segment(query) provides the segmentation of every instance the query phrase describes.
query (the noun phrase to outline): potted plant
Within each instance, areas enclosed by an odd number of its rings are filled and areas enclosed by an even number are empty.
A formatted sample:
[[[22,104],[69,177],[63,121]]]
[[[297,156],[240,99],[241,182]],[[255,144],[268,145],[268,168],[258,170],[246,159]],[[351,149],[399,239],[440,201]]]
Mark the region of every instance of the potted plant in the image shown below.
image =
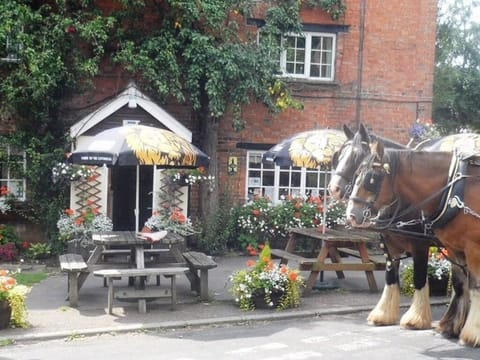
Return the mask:
[[[113,227],[113,224],[110,218],[103,214],[96,208],[94,208],[90,203],[89,206],[78,215],[73,209],[67,209],[57,222],[57,227],[59,231],[59,239],[63,241],[67,244],[68,251],[71,252],[80,254],[87,260],[89,256],[89,252],[93,246],[91,236],[92,232],[112,231]]]
[[[427,279],[429,284],[430,296],[444,296],[448,293],[451,270],[451,264],[446,257],[446,250],[435,247],[429,247],[429,258],[427,268]],[[407,264],[402,267],[401,287],[402,293],[408,296],[412,296],[415,290],[413,282],[413,264]]]
[[[304,281],[298,270],[291,269],[284,265],[280,265],[272,261],[270,247],[267,243],[263,248],[257,261],[252,260],[247,262],[248,268],[240,270],[231,275],[230,280],[232,283],[231,291],[235,297],[235,301],[239,304],[241,310],[253,310],[257,308],[268,308],[285,309],[299,306],[301,295],[301,289],[304,285]]]
[[[16,327],[27,327],[28,325],[26,320],[27,316],[26,300],[26,296],[30,289],[24,285],[18,285],[16,279],[6,270],[0,269],[0,330],[9,326]]]
[[[182,236],[189,236],[200,232],[195,228],[190,219],[182,212],[180,208],[171,207],[167,205],[160,210],[155,210],[150,218],[148,218],[144,225],[143,232],[148,232],[166,230],[166,231],[178,234]]]

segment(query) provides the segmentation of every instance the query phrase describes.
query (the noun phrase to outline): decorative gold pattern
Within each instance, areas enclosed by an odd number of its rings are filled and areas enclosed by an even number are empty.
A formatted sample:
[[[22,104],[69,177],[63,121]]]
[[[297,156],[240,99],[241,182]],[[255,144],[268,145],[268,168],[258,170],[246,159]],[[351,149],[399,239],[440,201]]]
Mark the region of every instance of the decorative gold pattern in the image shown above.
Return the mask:
[[[179,166],[195,166],[197,159],[196,152],[190,143],[176,135],[167,131],[159,131],[151,130],[135,127],[126,127],[127,131],[126,140],[128,145],[134,152],[139,161],[140,165],[152,165]]]
[[[346,138],[342,133],[335,130],[324,130],[321,132],[311,131],[298,134],[292,141],[289,152],[292,162],[292,166],[311,168],[316,168],[321,166],[330,164],[334,153],[341,147],[346,140]]]

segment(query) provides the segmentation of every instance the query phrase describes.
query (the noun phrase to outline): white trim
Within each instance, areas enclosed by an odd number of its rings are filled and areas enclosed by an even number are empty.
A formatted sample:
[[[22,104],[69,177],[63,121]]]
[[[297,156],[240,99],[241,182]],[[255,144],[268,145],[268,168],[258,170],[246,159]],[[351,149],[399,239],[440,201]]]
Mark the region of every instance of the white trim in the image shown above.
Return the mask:
[[[70,135],[73,139],[77,138],[115,112],[132,101],[132,95],[136,104],[141,107],[161,123],[168,129],[187,140],[191,143],[192,137],[192,132],[154,102],[147,96],[137,89],[134,84],[130,84],[125,90],[112,100],[101,106],[97,110],[83,118],[72,126],[70,128]]]

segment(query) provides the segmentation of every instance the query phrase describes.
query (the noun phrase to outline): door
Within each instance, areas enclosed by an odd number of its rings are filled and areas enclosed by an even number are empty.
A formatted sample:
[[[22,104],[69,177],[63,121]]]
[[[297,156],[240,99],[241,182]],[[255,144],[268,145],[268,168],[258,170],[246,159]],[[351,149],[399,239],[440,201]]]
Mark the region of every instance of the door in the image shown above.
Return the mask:
[[[137,166],[118,166],[112,168],[111,177],[112,215],[113,231],[136,231],[135,223],[136,193],[136,178]],[[139,225],[138,229],[141,230],[145,221],[152,215],[152,201],[153,179],[153,166],[139,166]]]
[[[136,166],[123,166],[121,167],[113,167],[111,175],[112,213],[113,231],[135,231],[135,205]]]

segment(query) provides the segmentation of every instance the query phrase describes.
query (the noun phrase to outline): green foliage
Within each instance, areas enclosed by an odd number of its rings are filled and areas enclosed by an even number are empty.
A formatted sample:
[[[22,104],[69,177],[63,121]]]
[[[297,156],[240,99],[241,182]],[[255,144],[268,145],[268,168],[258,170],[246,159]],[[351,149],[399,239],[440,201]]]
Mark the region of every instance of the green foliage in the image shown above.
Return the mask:
[[[478,46],[480,39],[480,24],[472,16],[475,12],[471,11],[474,6],[478,7],[478,3],[457,0],[453,2],[443,3],[444,12],[440,12],[438,19],[437,34],[433,111],[435,122],[447,132],[453,133],[465,128],[480,130],[480,104],[478,100],[480,93],[480,50]]]
[[[10,291],[8,297],[8,301],[12,309],[12,312],[10,322],[10,327],[24,328],[28,327],[27,316],[28,314],[26,302],[26,297],[31,288],[23,285],[17,285]]]
[[[32,259],[35,260],[48,258],[52,253],[52,247],[50,244],[44,243],[31,243],[27,250],[25,251],[25,255],[28,259]]]
[[[308,228],[317,227],[322,225],[323,217],[323,200],[319,197],[311,197],[306,199],[289,197],[278,204],[274,204],[267,198],[263,197],[259,197],[244,206],[234,207],[231,212],[231,220],[235,225],[235,231],[231,234],[236,238],[236,243],[232,242],[238,248],[243,250],[250,246],[254,248],[268,241],[273,247],[283,247],[282,243],[287,239],[289,229],[299,227]],[[345,207],[343,203],[336,201],[330,201],[327,203],[326,226],[333,226],[344,221],[345,211]]]
[[[200,248],[210,254],[221,254],[230,249],[235,248],[234,244],[235,242],[234,237],[236,225],[235,222],[236,216],[231,216],[231,212],[233,201],[227,190],[220,199],[218,208],[207,220],[206,224],[202,233],[198,238]]]
[[[75,5],[62,1],[57,1],[54,7],[46,3],[39,6],[32,6],[30,1],[5,1],[0,4],[0,44],[5,44],[9,40],[19,44],[17,48],[17,62],[0,62],[0,71],[2,78],[0,84],[0,99],[3,112],[16,119],[17,126],[38,136],[51,132],[58,135],[63,134],[64,128],[58,111],[62,101],[78,89],[78,82],[81,78],[83,83],[98,72],[98,65],[104,53],[104,47],[109,37],[108,33],[115,23],[113,18],[102,15],[94,5],[87,2],[81,2]]]
[[[55,138],[51,136],[44,136],[40,138],[34,137],[24,131],[19,131],[9,136],[2,138],[2,142],[7,143],[25,151],[27,158],[27,166],[25,171],[21,170],[20,175],[25,177],[27,182],[27,202],[23,204],[17,203],[13,210],[30,221],[42,224],[48,236],[53,241],[52,245],[55,249],[62,250],[55,243],[56,236],[57,232],[56,223],[58,219],[58,214],[68,205],[69,188],[67,183],[63,182],[54,182],[52,178],[52,170],[59,162],[64,161],[65,153],[61,145],[61,139]]]
[[[17,247],[20,247],[22,242],[20,238],[15,234],[13,225],[7,224],[0,224],[0,244],[14,243]]]
[[[427,278],[431,279],[442,280],[440,279],[450,278],[451,270],[451,263],[446,258],[443,252],[439,248],[435,247],[429,247],[429,255],[427,267]],[[401,292],[405,295],[409,296],[413,296],[415,290],[414,283],[414,273],[413,264],[407,264],[402,267],[401,284]]]

